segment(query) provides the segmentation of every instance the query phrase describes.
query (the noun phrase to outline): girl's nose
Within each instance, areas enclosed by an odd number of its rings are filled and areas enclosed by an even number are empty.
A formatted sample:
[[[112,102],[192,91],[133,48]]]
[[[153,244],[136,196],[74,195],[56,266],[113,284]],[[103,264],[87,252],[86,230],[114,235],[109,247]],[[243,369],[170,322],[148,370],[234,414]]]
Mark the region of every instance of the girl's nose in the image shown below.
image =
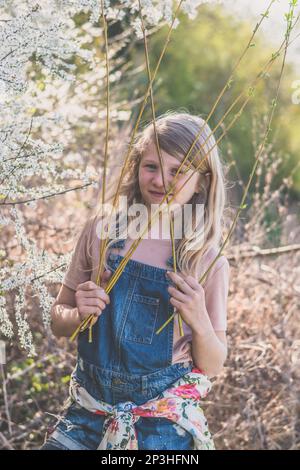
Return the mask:
[[[160,171],[158,171],[153,177],[153,182],[157,188],[163,188],[164,186],[164,181],[162,176],[162,172]],[[166,181],[166,178],[165,179]]]
[[[161,188],[164,189],[164,182],[161,170],[160,168],[153,176],[153,182],[157,188]],[[173,180],[173,176],[172,175],[168,175],[168,173],[165,169],[164,173],[164,177],[166,186],[166,188],[170,187],[171,184]]]

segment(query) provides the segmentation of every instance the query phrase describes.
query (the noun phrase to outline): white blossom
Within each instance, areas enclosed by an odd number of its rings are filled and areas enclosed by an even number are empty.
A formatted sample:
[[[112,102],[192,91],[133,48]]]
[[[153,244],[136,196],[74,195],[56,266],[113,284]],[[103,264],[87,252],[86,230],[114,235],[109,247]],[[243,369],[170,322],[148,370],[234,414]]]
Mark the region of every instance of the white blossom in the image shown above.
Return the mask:
[[[22,347],[28,352],[30,356],[36,355],[35,347],[33,343],[33,337],[27,320],[27,316],[26,312],[22,313],[26,307],[26,303],[24,290],[20,289],[16,295],[15,300],[15,315],[18,328],[18,333],[21,347]]]
[[[0,330],[2,334],[9,338],[13,337],[13,325],[9,318],[6,308],[6,300],[3,294],[0,294]]]
[[[11,339],[15,325],[21,345],[30,355],[35,354],[27,299],[37,296],[45,328],[49,327],[51,306],[54,300],[49,291],[49,285],[61,282],[65,271],[70,262],[72,254],[57,255],[41,248],[28,236],[26,211],[39,210],[39,199],[45,204],[74,187],[89,188],[98,188],[103,172],[98,161],[95,167],[82,155],[83,149],[77,151],[74,135],[78,126],[90,136],[91,129],[96,135],[99,121],[104,126],[107,111],[99,93],[106,87],[106,66],[104,58],[99,53],[86,47],[99,37],[103,40],[104,32],[102,9],[107,23],[126,22],[122,39],[113,41],[110,47],[109,59],[112,64],[124,46],[137,39],[143,40],[141,14],[147,36],[160,27],[172,24],[178,3],[172,0],[122,0],[113,3],[109,0],[44,0],[38,3],[27,0],[0,0],[1,16],[0,45],[0,228],[2,232],[11,231],[15,234],[12,242],[16,242],[22,254],[17,260],[10,257],[9,247],[3,246],[0,250],[0,332]],[[131,115],[131,108],[124,109],[123,102],[117,103],[112,99],[110,114],[111,121],[128,121]],[[198,7],[205,2],[186,0],[182,3],[181,11],[192,18],[196,15]],[[123,77],[119,56],[115,70],[110,72],[109,81],[111,86],[117,86]],[[74,16],[85,11],[89,19],[80,28],[75,24]],[[77,61],[85,65],[87,70],[81,78],[77,73]],[[13,309],[8,312],[8,297],[14,299]],[[179,25],[179,19],[175,19],[173,29]],[[98,149],[91,149],[97,156]],[[87,90],[91,96],[87,100]]]
[[[67,20],[64,23],[64,15],[62,15],[53,8],[47,8],[46,2],[41,6],[37,4],[26,11],[15,16],[7,17],[6,21],[1,21],[0,38],[0,81],[3,89],[3,83],[7,93],[23,93],[28,85],[26,78],[26,70],[33,54],[52,74],[56,74],[62,78],[70,80],[74,80],[74,76],[72,73],[74,66],[65,60],[71,58],[72,54],[76,54],[86,60],[90,57],[90,52],[80,48],[80,44],[74,39],[69,42],[69,35],[64,34],[68,26]],[[12,2],[18,4],[23,2]],[[69,16],[65,19],[69,20]]]
[[[45,327],[49,326],[50,318],[50,309],[53,302],[53,297],[49,294],[44,281],[55,282],[61,282],[62,278],[62,270],[54,270],[54,263],[64,267],[69,263],[70,255],[56,259],[43,250],[39,250],[34,242],[28,239],[25,231],[23,218],[21,212],[13,207],[11,214],[15,224],[16,236],[21,246],[25,249],[27,256],[26,261],[14,264],[8,277],[5,268],[0,269],[1,288],[3,294],[13,290],[18,292],[15,302],[15,313],[20,341],[22,346],[32,353],[34,349],[32,342],[32,336],[29,325],[26,325],[27,321],[27,315],[21,312],[26,309],[25,294],[29,289],[33,290],[38,297],[42,309],[43,317],[43,322]],[[12,336],[12,325],[5,310],[5,298],[0,294],[0,331],[7,336]]]

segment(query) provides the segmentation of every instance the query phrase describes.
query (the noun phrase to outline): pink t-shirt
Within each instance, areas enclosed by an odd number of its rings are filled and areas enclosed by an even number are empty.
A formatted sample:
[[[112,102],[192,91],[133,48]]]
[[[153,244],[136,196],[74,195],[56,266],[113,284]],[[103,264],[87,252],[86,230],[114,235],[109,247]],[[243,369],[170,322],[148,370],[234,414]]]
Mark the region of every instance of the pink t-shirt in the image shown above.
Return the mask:
[[[97,221],[91,218],[85,225],[78,238],[72,256],[71,262],[63,279],[62,283],[71,289],[76,290],[78,284],[91,280],[96,283],[99,261],[100,241],[96,234],[96,229]],[[226,256],[221,256],[216,262],[207,276],[203,285],[205,296],[206,307],[214,330],[219,331],[225,331],[227,328],[227,301],[229,282],[229,264]],[[167,265],[167,260],[172,254],[171,240],[148,239],[142,239],[130,259],[157,267],[170,270],[170,266]],[[172,363],[192,361],[191,345],[192,339],[192,331],[189,326],[183,322],[184,337],[180,336],[178,320],[177,314],[174,323],[173,350]],[[205,271],[217,254],[217,248],[211,248],[203,257],[201,261],[201,269],[200,276]],[[133,241],[128,236],[123,249],[111,248],[111,253],[117,253],[124,256],[131,245]]]

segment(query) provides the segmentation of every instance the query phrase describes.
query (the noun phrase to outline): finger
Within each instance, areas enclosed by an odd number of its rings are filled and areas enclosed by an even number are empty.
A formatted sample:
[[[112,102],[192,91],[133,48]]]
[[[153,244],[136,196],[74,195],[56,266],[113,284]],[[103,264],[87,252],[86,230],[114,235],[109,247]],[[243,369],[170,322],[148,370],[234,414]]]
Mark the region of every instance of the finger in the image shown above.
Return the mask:
[[[192,276],[188,276],[184,278],[186,282],[192,289],[200,291],[199,290],[203,289],[202,288],[202,287],[200,283],[199,283],[197,279],[196,279]]]
[[[103,288],[98,287],[97,289],[89,290],[83,292],[81,289],[80,295],[81,297],[88,298],[100,298],[104,291],[105,292]],[[77,294],[78,296],[78,291]]]
[[[96,289],[99,287],[98,285],[91,281],[86,281],[86,282],[79,284],[78,285],[76,290],[83,290],[87,291],[95,289]]]
[[[104,272],[101,277],[101,281],[104,282],[102,281],[106,281],[111,277],[112,273],[111,271],[108,270],[104,271]]]
[[[173,306],[179,310],[182,310],[184,306],[181,302],[172,297],[171,296],[170,302]]]
[[[108,305],[110,302],[110,298],[108,294],[102,288],[98,288],[90,291],[84,291],[84,292],[80,294],[81,298],[88,299],[100,299],[107,303]],[[78,297],[78,292],[76,292],[75,296]]]
[[[103,290],[100,290],[99,296],[101,300],[102,299],[105,302],[109,304],[110,302],[110,298],[108,294]]]
[[[111,271],[106,270],[102,275],[100,281],[100,285],[105,288],[106,288],[111,277],[112,273]]]
[[[169,276],[169,277],[174,283],[179,290],[188,295],[192,295],[193,291],[193,289],[186,283],[184,279],[177,274],[173,272],[167,272]]]
[[[102,311],[99,307],[87,306],[83,307],[78,308],[78,310],[80,317],[82,320],[86,318],[87,316],[92,315],[96,315],[97,317],[101,315]]]
[[[188,301],[188,297],[177,289],[169,285],[168,290],[171,296],[177,300],[182,302],[185,303]]]
[[[78,302],[80,307],[80,305],[95,307],[98,307],[102,309],[104,309],[106,306],[105,302],[99,298],[86,298],[81,301]]]
[[[111,276],[112,272],[113,271],[107,270],[106,269],[103,273],[102,277],[105,278],[109,278]]]

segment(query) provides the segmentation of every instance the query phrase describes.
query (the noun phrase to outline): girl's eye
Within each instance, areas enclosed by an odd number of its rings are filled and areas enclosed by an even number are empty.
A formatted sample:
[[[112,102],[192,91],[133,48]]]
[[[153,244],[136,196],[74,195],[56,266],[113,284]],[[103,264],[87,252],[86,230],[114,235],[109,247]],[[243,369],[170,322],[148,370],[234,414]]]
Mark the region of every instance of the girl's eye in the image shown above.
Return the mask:
[[[150,164],[145,165],[146,168],[149,168],[154,170],[156,169],[156,165]],[[172,172],[171,173],[174,175],[175,175],[177,171],[178,170],[174,169],[170,171]],[[183,174],[184,172],[182,169],[179,173],[179,174]]]

